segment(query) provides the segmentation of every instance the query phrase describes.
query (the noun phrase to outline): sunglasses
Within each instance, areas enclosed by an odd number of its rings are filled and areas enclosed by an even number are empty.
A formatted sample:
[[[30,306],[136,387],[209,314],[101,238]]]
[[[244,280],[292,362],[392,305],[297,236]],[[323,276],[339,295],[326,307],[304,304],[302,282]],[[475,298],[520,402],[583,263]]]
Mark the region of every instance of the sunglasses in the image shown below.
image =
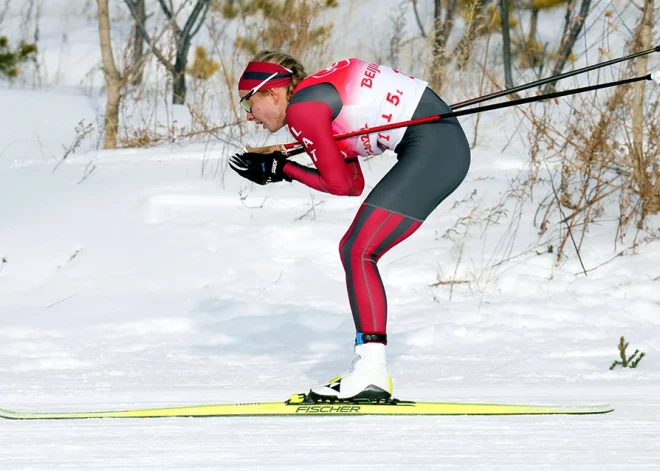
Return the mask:
[[[250,100],[251,97],[270,80],[280,74],[280,72],[275,72],[264,80],[258,85],[249,91],[245,96],[241,98],[239,102],[242,108],[248,113],[252,113],[252,104]],[[290,74],[292,71],[285,68]]]

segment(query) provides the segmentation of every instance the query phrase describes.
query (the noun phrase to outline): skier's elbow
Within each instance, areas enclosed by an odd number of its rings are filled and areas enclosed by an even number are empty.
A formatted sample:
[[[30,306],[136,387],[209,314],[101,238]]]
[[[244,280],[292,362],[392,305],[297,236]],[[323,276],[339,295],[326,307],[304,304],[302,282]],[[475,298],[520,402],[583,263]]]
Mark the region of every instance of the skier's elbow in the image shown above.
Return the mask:
[[[358,196],[363,192],[363,187],[358,187],[353,184],[353,182],[343,182],[330,185],[326,185],[325,188],[327,192],[333,195],[340,196]]]
[[[364,189],[365,185],[365,183],[363,179],[355,179],[357,180],[352,180],[351,185],[351,190],[350,196],[360,196],[362,193]]]
[[[363,179],[355,179],[349,177],[342,179],[330,182],[325,181],[324,188],[328,193],[339,196],[358,196],[362,194],[365,184]]]

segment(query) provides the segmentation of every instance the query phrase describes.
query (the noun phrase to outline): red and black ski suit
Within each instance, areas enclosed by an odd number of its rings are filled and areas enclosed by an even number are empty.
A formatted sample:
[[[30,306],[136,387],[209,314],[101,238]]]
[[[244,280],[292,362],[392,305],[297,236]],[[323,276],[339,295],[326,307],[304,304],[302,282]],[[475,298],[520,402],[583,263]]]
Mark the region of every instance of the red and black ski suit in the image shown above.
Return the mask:
[[[378,154],[390,149],[397,153],[397,162],[373,189],[360,207],[352,224],[340,242],[339,251],[345,271],[349,299],[357,332],[377,338],[386,334],[387,310],[386,296],[377,265],[378,260],[390,249],[413,234],[433,210],[459,186],[466,176],[470,163],[470,149],[462,128],[455,118],[337,141],[333,138],[333,134],[449,112],[450,108],[422,81],[408,76],[388,67],[364,62],[357,59],[346,59],[305,79],[296,87],[286,112],[287,125],[294,138],[304,146],[316,168],[306,167],[290,161],[283,167],[287,176],[317,190],[337,195],[359,196],[364,188],[364,179],[357,157]]]

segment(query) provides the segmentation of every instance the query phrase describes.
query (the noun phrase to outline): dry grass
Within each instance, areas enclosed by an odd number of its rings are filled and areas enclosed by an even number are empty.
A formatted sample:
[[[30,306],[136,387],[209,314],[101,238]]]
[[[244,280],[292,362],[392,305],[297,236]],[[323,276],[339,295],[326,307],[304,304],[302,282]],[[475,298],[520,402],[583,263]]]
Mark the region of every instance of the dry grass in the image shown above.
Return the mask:
[[[633,228],[633,246],[642,231],[646,231],[649,217],[660,212],[660,137],[657,124],[660,114],[657,98],[648,90],[643,110],[644,136],[643,159],[645,166],[641,171],[634,155],[632,119],[634,89],[630,86],[619,86],[611,90],[605,100],[601,97],[606,93],[578,95],[566,101],[568,108],[564,113],[557,106],[550,104],[533,113],[523,110],[532,123],[530,171],[532,183],[540,181],[540,172],[547,171],[552,192],[539,203],[536,220],[540,235],[544,235],[558,218],[560,234],[556,252],[557,261],[563,259],[569,240],[579,255],[586,235],[592,224],[614,217],[617,222],[617,242],[624,242]],[[618,202],[618,215],[605,214],[606,203]],[[624,73],[626,77],[635,76],[633,63]]]

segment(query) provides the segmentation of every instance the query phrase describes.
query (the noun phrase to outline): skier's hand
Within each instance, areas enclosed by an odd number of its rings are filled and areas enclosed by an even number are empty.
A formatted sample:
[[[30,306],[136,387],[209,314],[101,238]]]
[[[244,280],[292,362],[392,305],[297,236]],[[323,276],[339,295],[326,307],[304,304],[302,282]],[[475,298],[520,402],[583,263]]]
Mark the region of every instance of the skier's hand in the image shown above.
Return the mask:
[[[283,181],[281,180],[292,181],[286,175],[283,170],[287,162],[286,157],[282,152],[276,152],[268,154],[263,154],[248,152],[234,154],[229,160],[229,166],[237,173],[241,176],[255,183],[262,185],[269,183]]]

